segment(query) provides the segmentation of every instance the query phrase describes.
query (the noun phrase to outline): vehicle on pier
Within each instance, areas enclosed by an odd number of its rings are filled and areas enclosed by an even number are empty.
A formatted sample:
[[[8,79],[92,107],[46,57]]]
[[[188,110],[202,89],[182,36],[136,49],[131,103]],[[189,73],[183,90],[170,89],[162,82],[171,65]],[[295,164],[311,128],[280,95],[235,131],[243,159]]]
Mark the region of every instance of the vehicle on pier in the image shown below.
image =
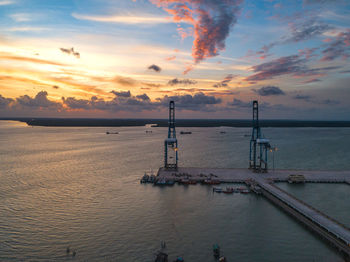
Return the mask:
[[[304,175],[298,174],[292,174],[288,176],[288,183],[305,183],[305,179]]]

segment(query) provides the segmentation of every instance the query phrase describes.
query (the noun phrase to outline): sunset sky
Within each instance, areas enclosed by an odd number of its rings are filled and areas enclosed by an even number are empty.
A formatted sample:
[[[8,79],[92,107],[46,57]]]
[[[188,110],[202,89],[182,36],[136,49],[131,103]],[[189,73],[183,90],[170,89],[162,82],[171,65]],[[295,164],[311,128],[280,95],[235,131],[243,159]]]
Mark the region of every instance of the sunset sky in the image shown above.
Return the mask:
[[[165,118],[169,100],[175,100],[178,118],[251,118],[251,100],[258,99],[262,118],[336,120],[350,120],[350,0],[291,0],[287,1],[269,0],[117,0],[0,0],[0,117],[92,117],[115,118]]]

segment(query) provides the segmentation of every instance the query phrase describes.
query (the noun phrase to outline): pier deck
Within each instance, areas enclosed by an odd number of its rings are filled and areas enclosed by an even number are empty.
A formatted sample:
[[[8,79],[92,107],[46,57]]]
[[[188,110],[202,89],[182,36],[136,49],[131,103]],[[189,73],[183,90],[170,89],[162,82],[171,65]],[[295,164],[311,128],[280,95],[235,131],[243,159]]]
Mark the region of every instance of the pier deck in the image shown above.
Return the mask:
[[[288,176],[292,174],[300,174],[305,176],[305,182],[342,183],[346,183],[350,184],[350,171],[320,171],[290,170],[277,169],[274,171],[270,171],[267,173],[253,173],[250,169],[240,168],[207,168],[185,167],[179,167],[176,171],[172,170],[167,170],[161,167],[158,172],[158,176],[168,179],[180,180],[184,176],[188,176],[194,180],[200,180],[211,177],[219,180],[222,182],[244,182],[249,179],[261,178],[264,179],[279,182],[285,182],[288,180]]]
[[[272,184],[260,179],[255,180],[262,189],[264,196],[293,216],[309,228],[320,235],[332,244],[345,255],[350,259],[350,229],[346,226],[331,218],[325,214],[300,200]]]
[[[160,168],[158,172],[158,176],[167,179],[171,179],[177,181],[184,177],[199,181],[204,179],[211,178],[221,182],[244,183],[248,181],[253,182],[260,187],[264,196],[312,230],[328,241],[345,255],[347,261],[350,261],[350,228],[340,223],[318,210],[298,199],[290,194],[275,186],[272,182],[278,182],[287,181],[289,175],[303,175],[305,178],[305,182],[320,183],[345,183],[350,184],[350,171],[318,171],[284,170],[276,170],[265,173],[255,173],[248,169],[201,168],[184,168],[180,167],[176,171],[172,170],[167,170]]]

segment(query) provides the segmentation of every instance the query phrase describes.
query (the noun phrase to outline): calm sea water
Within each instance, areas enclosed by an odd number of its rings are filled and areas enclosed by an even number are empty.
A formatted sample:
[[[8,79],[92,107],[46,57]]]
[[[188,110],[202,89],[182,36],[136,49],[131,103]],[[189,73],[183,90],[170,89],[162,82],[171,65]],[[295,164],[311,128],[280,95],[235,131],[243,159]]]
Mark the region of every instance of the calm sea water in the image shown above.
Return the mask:
[[[229,261],[343,261],[339,254],[321,240],[264,198],[253,195],[231,195],[213,194],[210,187],[199,185],[191,186],[155,187],[151,185],[142,185],[138,182],[145,170],[152,169],[156,171],[163,161],[163,141],[167,133],[167,128],[126,127],[114,128],[94,128],[30,127],[18,122],[0,121],[0,261],[154,261],[154,254],[160,247],[160,242],[165,240],[171,261],[178,255],[184,256],[185,261],[214,261],[211,248],[213,243],[218,243]],[[267,128],[262,131],[279,148],[274,157],[275,168],[316,169],[341,170],[350,168],[348,153],[350,146],[350,128]],[[246,167],[249,147],[249,128],[185,128],[179,130],[193,131],[191,135],[178,135],[179,145],[179,160],[181,166],[213,167]],[[350,187],[346,185],[314,185],[294,186],[278,184],[283,188],[315,206],[331,216],[349,225],[350,217]],[[66,255],[67,245],[77,252],[75,258]],[[119,134],[105,135],[106,131],[119,132]],[[152,129],[152,133],[144,132]],[[220,134],[223,129],[226,133]]]

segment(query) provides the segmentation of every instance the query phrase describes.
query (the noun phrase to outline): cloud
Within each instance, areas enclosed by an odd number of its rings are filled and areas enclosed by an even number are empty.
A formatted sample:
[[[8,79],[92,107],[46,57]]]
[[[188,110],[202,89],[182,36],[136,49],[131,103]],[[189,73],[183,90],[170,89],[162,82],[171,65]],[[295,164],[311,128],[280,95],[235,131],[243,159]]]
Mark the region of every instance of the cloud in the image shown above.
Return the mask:
[[[160,72],[162,69],[158,66],[154,64],[151,65],[147,68],[150,70],[154,70],[156,72]]]
[[[155,109],[160,105],[159,102],[151,102],[147,94],[139,95],[135,96],[130,93],[130,91],[126,92],[122,92],[112,91],[115,96],[112,100],[105,100],[94,96],[89,99],[77,99],[73,97],[62,98],[63,103],[68,110],[98,110],[114,112],[121,111],[135,112],[139,112],[145,110],[151,110]]]
[[[337,100],[327,99],[326,99],[324,100],[323,100],[319,102],[320,104],[329,105],[337,105],[341,103]]]
[[[130,90],[128,91],[123,92],[125,91],[119,91],[121,92],[115,91],[114,90],[110,92],[112,93],[118,97],[122,97],[127,98],[131,97],[131,93]]]
[[[350,55],[350,29],[348,29],[344,32],[340,32],[337,36],[335,40],[329,43],[328,47],[323,50],[322,52],[323,56],[321,60],[322,61],[332,61],[336,59],[337,58],[348,58]]]
[[[73,46],[72,48],[68,49],[70,48],[60,48],[60,50],[64,53],[75,56],[76,58],[80,58],[80,53],[75,51],[74,50]]]
[[[123,86],[135,86],[137,85],[137,81],[133,79],[128,77],[116,76],[110,80],[112,81],[110,82],[114,82],[119,84]]]
[[[261,81],[274,78],[274,77],[291,74],[295,77],[310,77],[312,76],[317,77],[326,76],[328,70],[330,71],[341,68],[340,66],[334,66],[319,68],[309,68],[306,64],[308,60],[299,55],[290,55],[292,56],[287,56],[276,59],[269,62],[264,63],[254,66],[251,69],[256,73],[252,75],[245,78],[245,81]]]
[[[314,79],[310,79],[302,82],[302,83],[307,84],[317,82],[323,81],[317,78],[312,78]]]
[[[0,93],[0,108],[4,109],[5,108],[9,107],[10,104],[14,102],[14,100],[10,98],[7,98],[3,97]]]
[[[239,99],[234,98],[232,102],[228,103],[229,106],[232,106],[238,108],[251,108],[252,106],[252,105],[251,101],[247,102],[245,102]]]
[[[292,36],[288,38],[284,41],[284,43],[295,42],[305,41],[317,36],[321,35],[332,28],[332,27],[324,23],[319,22],[314,19],[310,19],[312,20],[304,21],[301,24],[291,23],[290,24],[292,34]]]
[[[197,83],[195,80],[187,79],[181,79],[179,80],[178,78],[174,78],[174,79],[168,81],[168,85],[172,86],[177,85],[193,85]]]
[[[297,22],[289,22],[290,34],[291,35],[285,36],[278,40],[270,43],[263,46],[259,51],[255,52],[250,51],[246,56],[257,56],[261,59],[264,59],[270,56],[269,51],[274,47],[278,45],[301,42],[302,41],[306,41],[318,36],[322,35],[333,28],[333,27],[329,25],[319,21],[314,18],[312,18],[306,21],[304,19],[301,23]],[[309,52],[304,55],[311,55],[318,48],[312,48],[304,51]]]
[[[27,95],[21,96],[17,98],[16,99],[17,104],[23,107],[36,108],[36,109],[45,108],[59,109],[61,106],[61,104],[56,102],[51,101],[47,98],[48,94],[46,91],[42,91],[38,93],[37,94],[34,98],[33,98]]]
[[[311,97],[310,95],[302,95],[298,94],[294,96],[293,99],[300,100],[310,101]]]
[[[345,0],[304,0],[303,3],[306,4],[330,4],[335,5],[340,3],[344,3],[347,1]]]
[[[91,102],[89,101],[94,101],[94,99],[89,100],[83,99],[77,99],[73,97],[70,97],[66,98],[62,97],[62,100],[63,102],[68,108],[73,109],[86,109],[84,110],[92,109]]]
[[[6,29],[6,31],[13,32],[39,32],[49,30],[48,28],[38,27],[24,26],[26,27],[13,27]]]
[[[231,74],[230,74],[228,75],[223,79],[225,80],[223,80],[218,83],[213,85],[213,87],[227,87],[229,82],[234,78],[237,77]]]
[[[167,61],[171,61],[176,59],[176,56],[169,56],[171,57],[166,57],[165,60]]]
[[[32,14],[26,13],[17,13],[9,15],[10,18],[17,22],[27,22],[32,20],[33,16]]]
[[[185,94],[187,95],[167,96],[167,95],[162,98],[157,100],[164,106],[168,106],[170,100],[175,101],[177,110],[181,110],[202,111],[212,111],[213,109],[213,105],[221,104],[222,100],[213,96],[207,95],[201,92],[198,93],[194,94],[193,96],[191,95]]]
[[[0,6],[11,5],[15,3],[15,1],[7,0],[0,0]]]
[[[240,5],[243,0],[227,0],[223,1],[211,0],[194,0],[190,1],[180,0],[150,0],[152,3],[157,5],[172,15],[175,22],[185,22],[193,24],[193,31],[194,39],[192,49],[192,56],[195,63],[198,63],[204,59],[218,55],[220,51],[225,49],[225,41],[229,34],[231,28],[236,23]]]
[[[278,87],[274,86],[266,86],[259,89],[253,89],[254,92],[262,96],[274,96],[285,95],[285,92]]]
[[[2,52],[0,52],[0,58],[6,60],[11,60],[18,61],[35,63],[42,64],[55,65],[60,66],[64,66],[64,64],[56,62],[46,60],[35,58],[29,57],[17,56],[10,54]]]
[[[272,77],[279,76],[285,74],[291,74],[303,71],[306,67],[305,64],[305,60],[300,58],[298,55],[290,55],[292,56],[287,56],[276,59],[269,62],[263,63],[252,67],[254,74],[246,78],[246,81],[259,81],[274,78]]]
[[[123,24],[138,25],[136,24],[147,25],[158,24],[171,23],[175,23],[169,18],[171,17],[157,17],[145,14],[146,15],[138,16],[129,15],[127,16],[119,16],[121,15],[110,16],[87,15],[82,14],[72,13],[72,16],[77,19],[81,20],[85,20],[97,22],[116,23]]]
[[[150,100],[149,96],[148,95],[144,93],[145,94],[139,95],[137,95],[136,98],[144,101]]]

